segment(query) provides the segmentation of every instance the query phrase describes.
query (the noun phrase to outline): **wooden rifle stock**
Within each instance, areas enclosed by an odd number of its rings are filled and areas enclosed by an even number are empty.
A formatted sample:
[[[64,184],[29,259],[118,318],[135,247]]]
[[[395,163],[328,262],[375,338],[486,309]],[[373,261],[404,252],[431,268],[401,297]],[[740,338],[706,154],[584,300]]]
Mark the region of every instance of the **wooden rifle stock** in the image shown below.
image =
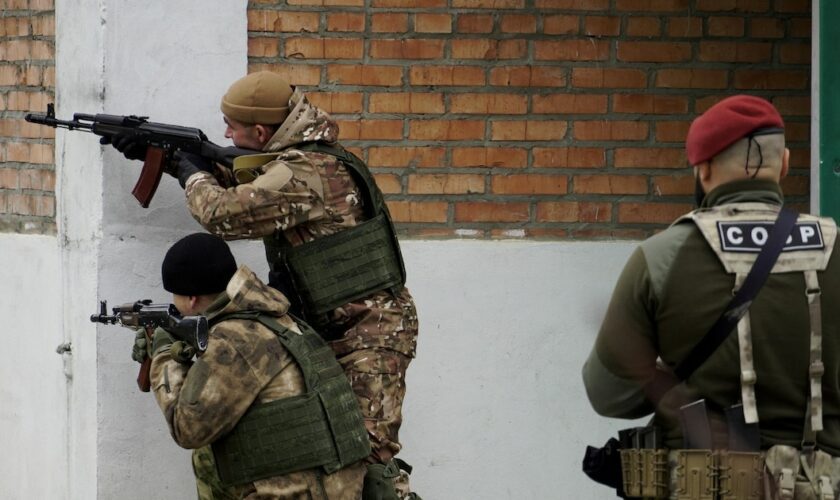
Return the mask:
[[[165,167],[166,155],[164,149],[150,146],[147,149],[143,167],[140,175],[132,191],[132,193],[139,202],[143,208],[147,208],[157,189],[159,184]],[[148,385],[144,392],[148,392]]]
[[[137,380],[138,388],[143,392],[150,392],[151,383],[150,378],[150,370],[152,359],[151,354],[149,354],[142,363],[138,375]],[[149,346],[149,350],[151,350],[152,336],[153,331],[151,327],[146,327],[145,332],[146,338]]]

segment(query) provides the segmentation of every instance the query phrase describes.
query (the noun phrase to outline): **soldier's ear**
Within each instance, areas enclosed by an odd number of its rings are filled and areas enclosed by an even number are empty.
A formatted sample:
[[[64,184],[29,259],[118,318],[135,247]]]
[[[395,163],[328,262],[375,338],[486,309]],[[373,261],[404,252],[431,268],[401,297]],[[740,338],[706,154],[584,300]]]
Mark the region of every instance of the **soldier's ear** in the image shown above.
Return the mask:
[[[780,174],[780,180],[786,177],[789,170],[790,150],[787,148],[784,149]]]
[[[255,128],[257,135],[257,139],[263,144],[267,143],[273,134],[271,128],[261,124],[256,124]]]

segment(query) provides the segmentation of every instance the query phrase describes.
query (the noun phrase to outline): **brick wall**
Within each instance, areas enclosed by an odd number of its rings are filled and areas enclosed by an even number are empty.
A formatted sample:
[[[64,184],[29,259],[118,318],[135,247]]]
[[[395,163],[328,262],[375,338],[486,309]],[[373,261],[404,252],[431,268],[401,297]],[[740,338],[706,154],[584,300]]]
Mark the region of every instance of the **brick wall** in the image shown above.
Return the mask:
[[[54,101],[55,74],[54,67],[54,39],[55,29],[53,0],[0,0],[0,231],[55,234],[55,207],[54,130],[25,123],[23,117],[28,110],[43,112],[47,104]]]
[[[375,172],[402,233],[426,237],[633,238],[647,236],[691,208],[693,185],[682,147],[690,120],[725,95],[748,92],[771,99],[785,116],[794,169],[783,185],[791,201],[804,208],[808,201],[810,86],[810,0],[252,0],[248,9],[249,70],[273,69],[307,91],[313,101],[340,120],[342,141],[361,154]]]

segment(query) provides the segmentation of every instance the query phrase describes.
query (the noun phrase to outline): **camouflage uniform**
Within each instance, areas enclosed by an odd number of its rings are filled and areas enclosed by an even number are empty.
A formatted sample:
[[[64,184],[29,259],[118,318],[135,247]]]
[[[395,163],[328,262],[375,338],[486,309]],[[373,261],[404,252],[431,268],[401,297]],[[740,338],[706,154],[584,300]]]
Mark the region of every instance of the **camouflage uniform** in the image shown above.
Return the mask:
[[[277,158],[258,168],[256,180],[233,187],[222,186],[212,174],[201,172],[189,177],[185,189],[188,206],[195,219],[209,231],[226,239],[255,239],[281,232],[291,245],[296,246],[356,225],[363,219],[363,202],[358,188],[344,165],[331,155],[300,151],[294,146],[317,141],[332,144],[338,140],[338,126],[326,113],[310,105],[302,93],[296,90],[290,101],[291,113],[264,148],[265,152],[277,152]],[[396,294],[381,291],[337,308],[330,313],[328,325],[322,329],[331,346],[349,378],[362,407],[372,446],[371,463],[386,462],[401,449],[398,437],[405,386],[405,370],[415,354],[418,326],[415,306],[407,288]]]
[[[358,462],[326,476],[321,469],[311,469],[268,478],[230,488],[221,487],[208,444],[231,431],[249,407],[305,393],[305,386],[300,368],[272,331],[258,322],[240,319],[223,319],[211,327],[207,351],[189,367],[171,359],[168,348],[161,350],[153,359],[151,370],[152,387],[159,405],[165,416],[173,437],[180,446],[194,450],[193,461],[200,499],[338,499],[355,500],[360,497],[365,468],[363,462]],[[250,270],[243,266],[234,275],[225,291],[210,307],[207,313],[209,320],[218,315],[247,311],[265,313],[292,331],[301,332],[287,313],[288,301],[281,293],[262,283]]]

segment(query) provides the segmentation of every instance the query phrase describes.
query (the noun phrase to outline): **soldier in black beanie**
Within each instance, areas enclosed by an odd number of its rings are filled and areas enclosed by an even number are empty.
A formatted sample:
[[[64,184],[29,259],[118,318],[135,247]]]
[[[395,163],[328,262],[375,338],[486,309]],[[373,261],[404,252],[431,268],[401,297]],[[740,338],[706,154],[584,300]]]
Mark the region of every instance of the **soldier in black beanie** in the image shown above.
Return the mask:
[[[329,500],[356,500],[361,497],[366,467],[362,460],[371,453],[361,411],[349,383],[328,346],[314,330],[288,315],[289,301],[282,293],[264,283],[246,266],[238,267],[226,242],[219,237],[199,232],[179,240],[167,251],[161,267],[163,287],[173,294],[173,303],[183,315],[205,315],[210,326],[206,350],[196,357],[163,329],[156,330],[152,341],[151,386],[176,443],[193,451],[192,460],[199,500],[226,498],[323,498]],[[318,401],[318,406],[300,404],[304,401]],[[246,461],[239,450],[248,450]]]

